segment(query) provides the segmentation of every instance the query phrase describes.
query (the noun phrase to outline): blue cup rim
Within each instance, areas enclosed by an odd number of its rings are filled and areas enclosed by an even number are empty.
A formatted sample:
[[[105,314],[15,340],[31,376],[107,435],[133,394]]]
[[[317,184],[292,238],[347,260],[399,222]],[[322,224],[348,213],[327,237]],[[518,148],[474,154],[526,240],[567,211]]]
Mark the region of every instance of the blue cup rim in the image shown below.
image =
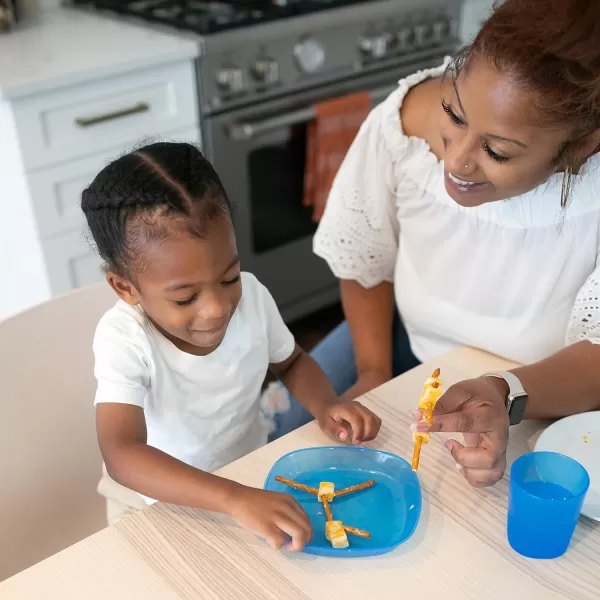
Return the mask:
[[[513,479],[512,473],[516,465],[522,461],[529,459],[535,456],[548,455],[565,459],[570,462],[573,463],[574,467],[580,469],[584,477],[585,485],[582,492],[573,496],[575,498],[580,498],[586,495],[589,489],[590,483],[590,479],[589,474],[583,465],[573,458],[561,453],[549,451],[533,451],[524,454],[514,461],[511,467],[511,471],[509,484],[518,486],[523,491],[535,497],[524,489],[520,481]],[[554,500],[545,499],[543,500],[553,502]]]

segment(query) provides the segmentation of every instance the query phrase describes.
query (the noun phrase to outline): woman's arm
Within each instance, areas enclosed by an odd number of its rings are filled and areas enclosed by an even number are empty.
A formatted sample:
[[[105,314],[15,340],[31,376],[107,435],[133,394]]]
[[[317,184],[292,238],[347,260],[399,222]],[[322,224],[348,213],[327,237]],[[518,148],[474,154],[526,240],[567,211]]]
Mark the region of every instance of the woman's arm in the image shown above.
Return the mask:
[[[398,119],[399,91],[375,108],[364,123],[345,158],[332,187],[325,212],[314,240],[314,252],[324,259],[341,283],[342,300],[352,339],[358,372],[358,382],[344,395],[344,399],[353,399],[389,380],[392,375],[392,332],[394,312],[393,284],[400,231],[398,219],[397,192],[403,177],[398,164],[404,157],[398,155],[394,144],[388,143],[386,130],[395,126],[392,120]]]
[[[354,347],[356,364],[359,378],[367,376],[382,383],[392,378],[392,335],[394,308],[393,287],[391,283],[384,282],[370,289],[366,289],[355,281],[343,280],[341,284],[341,292],[344,311],[349,326]]]
[[[517,368],[512,371],[520,380],[529,397],[526,418],[533,419],[559,418],[568,415],[600,409],[600,346],[586,341],[582,341],[567,347],[546,359],[534,364]]]

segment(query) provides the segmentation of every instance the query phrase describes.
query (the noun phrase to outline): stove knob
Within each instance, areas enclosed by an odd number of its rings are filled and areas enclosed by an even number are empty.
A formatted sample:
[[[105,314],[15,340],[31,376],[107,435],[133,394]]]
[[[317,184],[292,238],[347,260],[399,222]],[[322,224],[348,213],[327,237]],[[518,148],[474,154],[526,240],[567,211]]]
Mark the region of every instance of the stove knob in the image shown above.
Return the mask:
[[[244,91],[245,87],[244,75],[241,69],[237,67],[222,67],[217,73],[217,83],[221,89],[229,93],[234,94],[239,93]]]
[[[359,48],[362,54],[372,59],[380,59],[385,57],[391,45],[392,39],[392,35],[388,33],[384,33],[375,35],[362,37],[359,41]]]
[[[405,52],[411,49],[413,42],[413,32],[412,28],[408,27],[404,27],[398,31],[396,38],[397,49],[401,52]]]
[[[440,20],[433,23],[431,29],[431,42],[434,44],[439,44],[443,43],[445,39],[449,36],[450,31],[448,30],[450,29],[448,21],[444,20]]]
[[[415,26],[413,31],[414,35],[415,46],[418,48],[424,47],[430,43],[431,29],[430,24],[421,24]]]
[[[305,73],[313,73],[322,67],[325,61],[325,50],[322,44],[317,40],[313,38],[305,38],[297,43],[293,52],[295,58],[299,69]]]
[[[266,57],[257,59],[251,70],[255,80],[266,85],[271,85],[277,83],[279,79],[279,64],[274,60]]]

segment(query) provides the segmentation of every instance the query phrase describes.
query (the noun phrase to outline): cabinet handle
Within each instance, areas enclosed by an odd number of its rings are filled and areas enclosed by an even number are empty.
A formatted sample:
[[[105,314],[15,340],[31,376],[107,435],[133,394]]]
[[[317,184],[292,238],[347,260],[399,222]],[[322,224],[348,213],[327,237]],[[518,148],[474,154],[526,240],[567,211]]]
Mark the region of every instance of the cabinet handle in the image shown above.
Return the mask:
[[[88,127],[136,114],[144,113],[150,111],[150,105],[144,102],[140,102],[133,106],[117,111],[96,116],[84,118],[76,118],[75,121],[76,125],[80,127]]]

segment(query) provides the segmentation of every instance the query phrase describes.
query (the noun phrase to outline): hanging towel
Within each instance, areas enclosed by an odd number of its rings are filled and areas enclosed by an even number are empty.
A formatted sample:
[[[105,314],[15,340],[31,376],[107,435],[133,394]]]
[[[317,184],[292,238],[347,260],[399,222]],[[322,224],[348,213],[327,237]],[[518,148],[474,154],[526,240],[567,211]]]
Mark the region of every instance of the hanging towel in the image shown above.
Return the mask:
[[[321,219],[332,183],[343,160],[362,124],[368,115],[371,107],[370,95],[366,91],[330,100],[314,105],[316,118],[307,125],[307,146],[306,165],[304,177],[304,205],[313,208],[313,220],[317,222]]]

